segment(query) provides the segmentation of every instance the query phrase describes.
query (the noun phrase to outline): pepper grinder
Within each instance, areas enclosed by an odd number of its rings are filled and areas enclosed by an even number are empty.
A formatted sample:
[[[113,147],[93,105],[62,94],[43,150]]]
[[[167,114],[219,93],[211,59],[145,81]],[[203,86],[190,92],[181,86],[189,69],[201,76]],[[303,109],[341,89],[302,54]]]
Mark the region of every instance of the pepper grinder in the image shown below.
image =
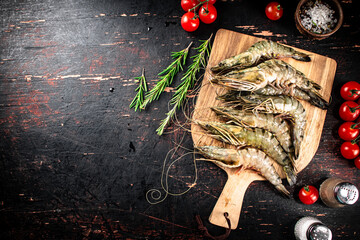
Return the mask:
[[[320,221],[317,219],[313,217],[304,217],[300,219],[299,219],[295,226],[294,233],[297,240],[331,240],[332,238],[332,233],[330,229]]]
[[[338,178],[333,177],[329,178],[322,183],[320,187],[320,197],[326,206],[336,208],[354,204],[358,199],[359,195],[359,191],[355,185]]]

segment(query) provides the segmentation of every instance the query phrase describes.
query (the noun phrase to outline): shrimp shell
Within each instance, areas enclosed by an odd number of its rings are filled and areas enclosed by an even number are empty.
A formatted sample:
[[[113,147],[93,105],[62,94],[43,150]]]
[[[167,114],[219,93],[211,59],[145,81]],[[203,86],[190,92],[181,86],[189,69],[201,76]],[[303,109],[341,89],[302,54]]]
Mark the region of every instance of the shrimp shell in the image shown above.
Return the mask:
[[[228,70],[235,69],[241,69],[253,66],[265,60],[276,58],[285,58],[290,57],[300,61],[308,62],[311,61],[309,55],[298,51],[294,49],[272,41],[259,41],[253,45],[246,51],[237,55],[221,61],[219,64],[211,68],[212,71],[218,73],[224,72]]]
[[[215,139],[237,146],[243,147],[244,146],[250,146],[255,147],[262,150],[281,165],[282,165],[288,181],[291,186],[296,182],[296,174],[290,158],[273,134],[263,129],[258,128],[252,129],[246,128],[239,126],[217,122],[205,122],[199,121],[195,122],[203,128],[210,132]]]
[[[272,133],[276,137],[280,144],[286,152],[290,155],[290,153],[294,152],[293,145],[291,138],[291,130],[287,122],[282,118],[276,117],[276,115],[268,113],[260,113],[249,111],[233,109],[234,108],[218,107],[213,107],[212,110],[219,115],[226,119],[229,119],[241,124],[254,128],[261,128],[266,130]]]
[[[242,166],[242,167],[256,170],[263,176],[272,184],[276,187],[275,188],[289,198],[290,194],[283,184],[281,179],[275,169],[273,165],[272,159],[268,157],[265,153],[255,148],[246,148],[238,150],[219,147],[213,146],[203,146],[201,147],[195,147],[199,152],[207,158],[213,159],[203,159],[209,161],[213,161],[225,167],[233,168]]]

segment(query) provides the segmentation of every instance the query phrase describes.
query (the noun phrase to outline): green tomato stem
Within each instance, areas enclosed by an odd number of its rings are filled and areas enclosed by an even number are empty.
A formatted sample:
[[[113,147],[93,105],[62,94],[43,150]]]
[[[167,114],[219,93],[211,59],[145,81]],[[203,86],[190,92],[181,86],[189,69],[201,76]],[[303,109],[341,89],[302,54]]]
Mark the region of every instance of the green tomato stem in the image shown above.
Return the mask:
[[[360,128],[356,128],[359,124],[360,126],[360,121],[357,123],[355,123],[350,126],[351,129],[358,129]]]
[[[355,95],[360,95],[360,90],[359,90],[354,89],[350,90],[351,95],[348,97],[353,97]]]
[[[199,1],[199,3],[195,6],[194,7],[189,9],[188,12],[193,11],[194,11],[194,12],[196,16],[196,10],[195,12],[196,8],[205,3],[207,3],[211,0],[205,0],[203,1]]]

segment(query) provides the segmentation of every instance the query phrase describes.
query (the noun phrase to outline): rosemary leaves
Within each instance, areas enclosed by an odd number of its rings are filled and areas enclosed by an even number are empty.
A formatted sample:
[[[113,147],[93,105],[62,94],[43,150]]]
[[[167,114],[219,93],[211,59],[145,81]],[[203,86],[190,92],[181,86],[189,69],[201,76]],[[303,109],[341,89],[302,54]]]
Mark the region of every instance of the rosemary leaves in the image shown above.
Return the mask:
[[[139,83],[139,84],[135,91],[138,93],[136,95],[130,104],[129,107],[134,109],[136,112],[138,108],[140,112],[141,110],[141,106],[143,105],[144,101],[144,92],[148,91],[147,90],[147,86],[146,79],[144,73],[144,68],[140,77],[135,77],[135,78]]]
[[[187,96],[188,91],[192,88],[197,80],[197,74],[203,66],[204,69],[206,66],[206,55],[209,56],[211,49],[210,42],[212,34],[209,39],[205,40],[201,40],[202,44],[199,47],[195,48],[198,53],[190,58],[194,59],[192,63],[188,68],[186,72],[182,78],[179,86],[178,86],[174,95],[170,101],[172,108],[167,114],[166,112],[166,118],[162,120],[160,125],[158,129],[156,130],[158,135],[162,135],[166,127],[172,119],[176,113],[176,110],[180,108],[184,102]]]
[[[187,97],[188,92],[193,88],[198,78],[198,74],[200,70],[206,67],[206,57],[210,56],[211,47],[210,43],[212,35],[206,40],[200,40],[201,44],[195,48],[197,54],[191,57],[192,61],[191,65],[189,66],[181,79],[181,83],[177,87],[175,92],[169,103],[171,109],[166,113],[166,117],[161,122],[159,127],[156,131],[158,135],[162,135],[165,129],[174,117],[177,111],[184,103]],[[183,70],[192,44],[191,42],[186,48],[178,52],[173,52],[171,55],[173,62],[166,68],[158,74],[159,79],[155,86],[147,93],[147,89],[145,77],[143,72],[141,77],[135,78],[139,81],[139,85],[136,89],[137,94],[131,103],[130,108],[138,109],[140,110],[145,109],[147,105],[153,101],[157,100],[164,91],[173,81],[177,73]]]
[[[176,74],[181,70],[183,70],[190,47],[192,45],[192,41],[188,46],[188,47],[178,52],[173,52],[171,56],[174,61],[164,70],[160,73],[158,74],[159,78],[159,80],[155,86],[146,94],[144,102],[140,108],[145,109],[147,105],[153,101],[158,99],[160,95],[164,92],[165,88],[169,86],[172,82]]]

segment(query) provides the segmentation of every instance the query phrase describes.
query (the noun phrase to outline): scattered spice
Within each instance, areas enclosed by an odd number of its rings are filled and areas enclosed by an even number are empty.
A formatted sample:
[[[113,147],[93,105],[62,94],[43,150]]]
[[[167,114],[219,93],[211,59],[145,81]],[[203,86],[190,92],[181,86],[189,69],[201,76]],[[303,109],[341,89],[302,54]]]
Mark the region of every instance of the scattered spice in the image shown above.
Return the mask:
[[[301,7],[300,12],[301,23],[304,27],[306,29],[314,33],[319,34],[325,34],[331,32],[334,28],[338,20],[334,17],[335,12],[327,3],[319,0],[314,1],[309,1]]]

